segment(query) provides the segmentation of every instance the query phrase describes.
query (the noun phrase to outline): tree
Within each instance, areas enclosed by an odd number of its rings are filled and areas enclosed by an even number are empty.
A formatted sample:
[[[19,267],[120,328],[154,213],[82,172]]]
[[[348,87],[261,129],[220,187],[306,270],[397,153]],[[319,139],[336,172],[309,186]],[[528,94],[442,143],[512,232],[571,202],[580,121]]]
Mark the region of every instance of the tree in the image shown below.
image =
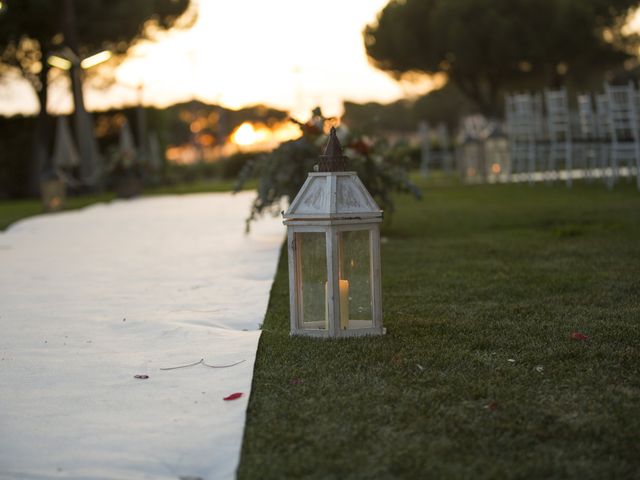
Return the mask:
[[[16,72],[30,83],[38,97],[39,111],[34,134],[34,148],[31,161],[32,183],[36,183],[41,167],[47,163],[50,134],[50,124],[46,108],[50,73],[46,59],[48,55],[65,47],[71,50],[76,57],[82,58],[103,49],[109,49],[115,56],[115,62],[124,57],[129,47],[137,40],[152,37],[156,32],[172,27],[189,6],[189,0],[76,0],[3,0],[0,4],[0,76],[9,77]],[[71,77],[75,83],[79,79]]]
[[[434,125],[444,122],[452,131],[456,126],[461,115],[475,113],[475,107],[471,101],[459,91],[453,83],[448,83],[443,88],[431,91],[415,99],[401,99],[391,103],[384,104],[372,102],[361,104],[345,101],[342,121],[351,128],[355,127],[359,130],[377,133],[395,131],[414,132],[419,121],[426,121]]]
[[[628,58],[635,57],[638,41],[637,35],[622,35],[622,27],[638,0],[392,0],[379,14],[376,22],[367,26],[364,31],[365,47],[371,63],[398,78],[411,71],[420,71],[428,74],[443,73],[487,115],[499,114],[499,97],[505,88],[541,86],[558,86],[569,80],[578,85],[585,79],[587,73],[621,65]]]

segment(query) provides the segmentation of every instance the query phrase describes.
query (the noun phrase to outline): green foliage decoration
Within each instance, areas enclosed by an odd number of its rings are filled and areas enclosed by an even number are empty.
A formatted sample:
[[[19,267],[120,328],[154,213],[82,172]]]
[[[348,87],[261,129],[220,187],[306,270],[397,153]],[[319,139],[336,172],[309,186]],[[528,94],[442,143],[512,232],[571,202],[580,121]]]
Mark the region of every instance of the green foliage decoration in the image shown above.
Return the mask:
[[[283,143],[271,152],[257,157],[246,165],[240,173],[235,191],[240,191],[249,179],[258,178],[257,195],[252,204],[247,223],[247,231],[251,222],[266,213],[276,216],[283,210],[283,202],[291,202],[306,179],[309,172],[313,171],[327,139],[326,131],[336,123],[335,119],[324,117],[320,109],[316,108],[311,119],[305,123],[292,120],[300,126],[302,133],[301,138]],[[393,193],[408,193],[420,200],[422,191],[407,177],[410,164],[409,147],[403,142],[392,145],[385,139],[371,137],[358,132],[352,132],[341,125],[338,129],[338,135],[345,153],[348,157],[348,170],[356,172],[368,190],[389,219],[394,210]]]

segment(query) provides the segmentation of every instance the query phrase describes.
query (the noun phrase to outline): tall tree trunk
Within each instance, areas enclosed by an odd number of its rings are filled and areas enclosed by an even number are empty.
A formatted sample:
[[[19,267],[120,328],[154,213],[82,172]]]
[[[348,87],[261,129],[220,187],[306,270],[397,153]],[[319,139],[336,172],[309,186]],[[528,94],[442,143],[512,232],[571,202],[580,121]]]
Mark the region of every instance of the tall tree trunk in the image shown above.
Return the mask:
[[[488,83],[488,88],[487,88],[489,103],[491,106],[491,110],[489,118],[501,118],[503,114],[503,109],[501,103],[499,82],[494,78],[489,78]]]
[[[66,44],[72,51],[75,56],[70,72],[71,85],[74,103],[74,118],[75,134],[80,156],[80,179],[92,187],[97,181],[100,160],[97,145],[93,131],[91,118],[85,108],[82,87],[82,69],[80,65],[79,46],[75,22],[75,14],[73,0],[64,0],[61,20]]]
[[[451,75],[450,79],[467,98],[472,101],[481,113],[486,116],[491,117],[495,111],[495,106],[491,104],[491,101],[487,99],[485,95],[483,95],[482,89],[480,84],[481,80],[476,78],[471,78],[460,75]]]
[[[138,144],[138,153],[143,162],[148,162],[150,159],[149,144],[147,130],[146,112],[143,105],[143,84],[139,83],[137,87],[138,100],[136,110],[136,116]]]
[[[50,163],[49,146],[51,134],[51,124],[49,115],[47,110],[48,88],[48,65],[45,60],[46,52],[42,51],[43,57],[41,72],[39,74],[40,88],[37,92],[37,96],[39,104],[39,111],[36,118],[30,163],[29,174],[29,194],[38,196],[40,192],[40,181],[44,172],[51,167]]]

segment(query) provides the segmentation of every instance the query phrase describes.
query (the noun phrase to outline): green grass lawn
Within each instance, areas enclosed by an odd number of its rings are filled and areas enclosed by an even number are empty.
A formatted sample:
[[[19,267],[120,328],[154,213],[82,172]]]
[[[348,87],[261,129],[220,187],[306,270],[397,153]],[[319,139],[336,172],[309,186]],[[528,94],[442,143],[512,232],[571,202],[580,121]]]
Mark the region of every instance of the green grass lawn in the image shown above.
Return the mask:
[[[235,185],[235,180],[202,180],[194,183],[146,188],[143,195],[183,194],[232,191]],[[0,232],[13,223],[23,218],[43,213],[40,200],[33,199],[17,200],[0,201]],[[84,207],[94,203],[103,202],[108,202],[116,198],[115,193],[103,193],[68,197],[65,201],[65,210],[71,210]],[[246,189],[255,188],[256,181],[246,184]]]
[[[286,250],[282,254],[271,296],[257,357],[238,478],[243,479],[315,478],[319,479],[372,478],[578,478],[583,479],[640,478],[640,195],[631,184],[623,183],[610,193],[600,184],[577,183],[572,190],[541,185],[449,186],[425,185],[423,201],[400,197],[392,224],[383,228],[383,306],[386,337],[324,341],[289,337]],[[589,336],[586,342],[569,338],[573,330]]]

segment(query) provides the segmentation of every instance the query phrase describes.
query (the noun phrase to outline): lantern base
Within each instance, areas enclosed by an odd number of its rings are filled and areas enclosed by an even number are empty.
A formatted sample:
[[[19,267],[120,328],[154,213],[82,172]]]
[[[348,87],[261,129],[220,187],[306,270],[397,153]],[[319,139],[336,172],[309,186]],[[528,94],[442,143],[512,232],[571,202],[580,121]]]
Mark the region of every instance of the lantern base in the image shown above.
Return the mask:
[[[332,335],[328,330],[323,330],[299,329],[291,332],[290,336],[337,339],[342,338],[347,338],[369,336],[375,336],[386,335],[386,327],[374,327],[371,328],[339,330],[337,333]]]

